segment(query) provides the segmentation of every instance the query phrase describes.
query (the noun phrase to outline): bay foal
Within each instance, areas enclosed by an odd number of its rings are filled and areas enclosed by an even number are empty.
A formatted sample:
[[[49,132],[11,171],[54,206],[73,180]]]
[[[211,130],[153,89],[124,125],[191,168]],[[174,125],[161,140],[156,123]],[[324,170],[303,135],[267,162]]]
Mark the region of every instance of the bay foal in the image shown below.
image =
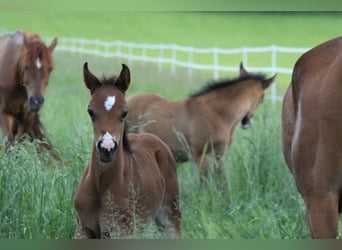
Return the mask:
[[[75,238],[97,238],[124,237],[133,232],[136,222],[142,225],[154,219],[157,226],[168,237],[181,238],[181,212],[179,204],[179,193],[176,167],[176,163],[169,148],[156,136],[149,134],[133,134],[127,135],[125,129],[125,121],[128,109],[125,99],[125,93],[130,83],[130,71],[126,65],[122,65],[122,70],[119,76],[99,79],[88,70],[87,62],[83,69],[85,86],[89,89],[91,96],[88,108],[88,112],[93,124],[94,139],[90,162],[86,168],[74,198],[74,202],[78,220]]]

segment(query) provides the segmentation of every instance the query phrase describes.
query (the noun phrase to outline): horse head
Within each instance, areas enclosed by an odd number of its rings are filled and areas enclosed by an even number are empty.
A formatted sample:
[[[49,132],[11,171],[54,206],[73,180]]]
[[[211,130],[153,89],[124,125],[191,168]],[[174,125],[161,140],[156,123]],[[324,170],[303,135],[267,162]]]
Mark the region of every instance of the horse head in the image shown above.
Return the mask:
[[[44,102],[44,97],[47,85],[49,80],[50,74],[53,69],[54,65],[52,57],[52,53],[55,48],[57,44],[57,38],[54,38],[50,45],[48,46],[45,45],[38,35],[29,35],[24,32],[23,43],[25,52],[21,58],[22,74],[22,85],[26,88],[27,94],[28,106],[30,110],[34,112],[38,112],[42,106]]]
[[[254,102],[253,100],[249,108],[241,120],[241,127],[244,129],[250,127],[253,116],[259,104],[263,101],[264,97],[264,91],[274,82],[276,75],[273,76],[269,78],[261,77],[256,77],[255,80],[259,81],[261,84],[261,88],[256,88],[256,91],[250,93],[254,93],[251,96],[251,101],[253,98]],[[246,69],[244,68],[243,63],[240,63],[240,77],[247,77],[250,75]]]
[[[107,78],[104,77],[100,79],[98,78],[89,71],[87,62],[83,67],[83,74],[85,85],[89,89],[91,96],[88,107],[88,112],[93,124],[94,138],[94,146],[101,162],[111,162],[115,157],[116,153],[121,146],[125,136],[124,129],[124,123],[127,113],[127,104],[125,98],[125,93],[129,86],[130,82],[130,72],[128,67],[123,64],[121,72],[118,77],[114,76]]]

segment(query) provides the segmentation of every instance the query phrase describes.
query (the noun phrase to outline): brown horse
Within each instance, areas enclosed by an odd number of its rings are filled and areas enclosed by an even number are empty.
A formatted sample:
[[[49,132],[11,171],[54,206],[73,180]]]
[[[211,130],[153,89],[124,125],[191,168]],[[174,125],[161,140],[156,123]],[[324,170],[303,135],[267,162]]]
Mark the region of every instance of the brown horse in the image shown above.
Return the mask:
[[[203,177],[208,174],[209,167],[212,163],[212,156],[214,155],[219,167],[223,154],[231,144],[235,127],[239,122],[245,129],[250,123],[251,119],[259,104],[263,100],[264,94],[264,90],[269,87],[276,76],[268,79],[262,74],[249,74],[240,63],[240,76],[234,79],[218,81],[210,84],[189,98],[178,101],[171,101],[157,95],[151,94],[140,94],[133,96],[128,99],[128,106],[130,111],[128,115],[128,120],[133,132],[137,133],[144,132],[149,132],[154,134],[161,138],[170,148],[178,162],[183,162],[189,160],[187,147],[189,146],[191,154],[200,169]]]
[[[44,100],[44,96],[51,72],[54,66],[52,53],[57,44],[57,38],[53,39],[50,45],[47,47],[37,34],[32,34],[19,30],[14,33],[0,36],[0,119],[2,131],[7,140],[8,145],[13,144],[16,139],[20,139],[25,133],[32,139],[38,139],[41,141],[45,141],[44,146],[51,150],[51,145],[44,135],[38,112],[42,107]]]
[[[176,167],[176,163],[167,145],[154,135],[148,134],[134,134],[126,135],[125,128],[125,120],[128,110],[125,98],[125,93],[130,83],[130,72],[127,66],[123,65],[121,73],[118,77],[114,77],[99,79],[90,72],[86,62],[83,70],[85,86],[90,90],[91,96],[88,108],[88,112],[93,123],[94,137],[93,147],[90,161],[84,173],[74,199],[75,206],[78,216],[78,223],[76,231],[76,238],[109,238],[112,232],[121,237],[133,232],[135,219],[143,225],[151,219],[155,220],[157,227],[169,237],[181,237],[181,213],[179,205],[179,194]]]
[[[342,125],[341,113],[342,101],[342,36],[321,44],[302,55],[297,61],[294,67],[291,83],[288,88],[283,100],[282,119],[282,133],[283,153],[289,169],[293,175],[298,189],[305,203],[307,216],[313,238],[337,238],[339,214],[342,210],[342,157],[341,153],[342,143],[342,135],[341,131]]]

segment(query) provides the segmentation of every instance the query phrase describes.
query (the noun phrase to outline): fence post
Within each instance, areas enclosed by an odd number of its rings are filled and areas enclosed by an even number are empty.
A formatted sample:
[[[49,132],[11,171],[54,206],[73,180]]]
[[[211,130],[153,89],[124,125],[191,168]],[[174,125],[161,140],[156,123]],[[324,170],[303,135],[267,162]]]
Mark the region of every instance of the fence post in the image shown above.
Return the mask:
[[[218,66],[219,68],[218,55],[218,50],[215,46],[215,48],[213,48],[213,59],[214,69],[214,73],[213,77],[215,81],[216,80],[219,78],[219,71]]]
[[[277,47],[274,45],[272,45],[272,74],[274,75],[276,73],[277,65]],[[275,106],[277,99],[276,83],[275,81],[272,85],[271,90],[272,98],[271,96],[272,101],[272,105]]]
[[[163,58],[164,54],[164,48],[163,44],[160,44],[160,48],[158,60],[158,72],[161,73],[162,69]]]
[[[189,49],[189,53],[188,60],[189,58],[188,63],[188,74],[189,78],[192,78],[192,72],[193,56],[193,50],[191,46]]]
[[[132,46],[131,44],[126,45],[128,46],[128,63],[130,66],[131,68],[133,63],[131,62],[133,61],[132,58],[133,56],[132,49],[133,51]]]
[[[142,62],[144,66],[145,64],[145,63],[147,56],[146,58],[147,54],[147,46],[146,48],[145,44],[143,44],[142,53]]]
[[[117,48],[116,51],[116,55],[118,62],[120,57],[121,59],[121,41],[117,41],[116,44]]]
[[[242,63],[243,61],[243,65],[246,69],[248,66],[248,55],[246,47],[243,47],[242,50],[242,55],[243,59]]]
[[[176,71],[176,52],[177,54],[176,46],[174,43],[172,46],[172,62],[171,69],[172,75],[175,75]]]

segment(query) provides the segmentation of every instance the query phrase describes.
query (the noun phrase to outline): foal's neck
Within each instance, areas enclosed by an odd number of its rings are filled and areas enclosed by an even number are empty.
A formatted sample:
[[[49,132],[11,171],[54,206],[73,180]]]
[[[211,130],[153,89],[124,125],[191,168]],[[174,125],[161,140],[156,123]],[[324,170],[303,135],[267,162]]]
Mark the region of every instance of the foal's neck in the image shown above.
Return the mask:
[[[107,190],[110,184],[119,182],[123,180],[122,175],[123,177],[125,169],[125,165],[124,161],[127,156],[127,154],[123,149],[121,144],[116,153],[114,160],[108,163],[101,162],[99,158],[98,154],[95,148],[93,148],[90,165],[91,171],[92,172],[96,187],[98,192],[101,193]]]

